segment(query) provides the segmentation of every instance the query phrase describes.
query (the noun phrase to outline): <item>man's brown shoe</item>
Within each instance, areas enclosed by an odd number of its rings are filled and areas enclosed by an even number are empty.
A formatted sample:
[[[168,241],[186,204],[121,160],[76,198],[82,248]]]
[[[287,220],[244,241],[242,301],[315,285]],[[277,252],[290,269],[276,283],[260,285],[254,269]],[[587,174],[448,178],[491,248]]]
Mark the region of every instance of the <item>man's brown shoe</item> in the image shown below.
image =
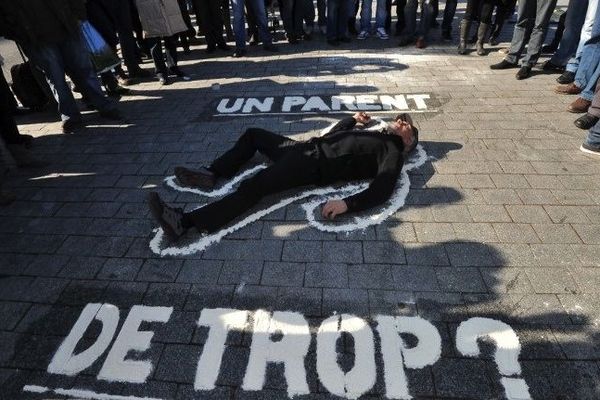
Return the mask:
[[[569,84],[560,85],[555,87],[554,92],[560,94],[565,94],[574,95],[578,94],[582,92],[582,89],[577,86],[573,83],[569,83]]]
[[[422,37],[418,37],[416,41],[415,47],[419,49],[423,49],[427,47],[427,44],[424,38]]]
[[[183,225],[183,210],[180,208],[174,208],[165,204],[156,192],[151,192],[148,196],[148,204],[152,214],[155,219],[161,226],[166,236],[173,242],[177,241],[187,230]]]
[[[591,105],[591,101],[586,100],[580,97],[579,97],[567,107],[567,111],[571,112],[572,113],[583,113],[587,112],[587,111]]]
[[[183,186],[199,188],[206,190],[210,190],[214,188],[216,181],[214,174],[206,168],[204,167],[196,171],[183,167],[176,167],[174,171],[177,179]]]

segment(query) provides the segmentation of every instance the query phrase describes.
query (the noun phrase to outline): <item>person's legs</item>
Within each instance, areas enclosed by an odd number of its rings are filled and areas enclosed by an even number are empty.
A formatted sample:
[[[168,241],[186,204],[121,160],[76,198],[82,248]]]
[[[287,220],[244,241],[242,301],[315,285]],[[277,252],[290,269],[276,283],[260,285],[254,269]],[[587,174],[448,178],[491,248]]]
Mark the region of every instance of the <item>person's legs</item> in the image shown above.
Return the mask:
[[[19,144],[23,143],[23,139],[20,135],[14,119],[14,113],[16,109],[16,103],[0,67],[0,137],[8,144]]]
[[[347,22],[350,14],[353,10],[354,3],[353,0],[341,0],[339,10],[339,19],[337,29],[337,39],[348,39],[348,24]]]
[[[591,37],[599,1],[600,0],[589,0],[589,1],[585,18],[580,35],[579,43],[574,56],[570,59],[567,64],[565,69],[567,72],[576,73],[579,67],[584,47],[587,42]]]
[[[419,0],[421,7],[421,16],[420,18],[417,36],[420,38],[426,39],[429,31],[431,27],[431,23],[434,11],[434,6],[430,0]]]
[[[442,25],[442,32],[449,35],[452,30],[452,23],[456,12],[457,4],[457,0],[447,0],[445,6]]]
[[[245,0],[231,0],[233,16],[233,27],[235,39],[236,47],[238,49],[244,49],[246,46],[245,18],[244,13],[244,6]]]
[[[138,73],[140,69],[136,57],[136,46],[133,34],[133,30],[131,8],[129,1],[115,0],[108,0],[111,7],[110,10],[118,36],[118,40],[121,47],[121,51],[125,66],[130,74],[134,74]]]
[[[590,39],[586,43],[583,48],[581,59],[574,81],[575,85],[580,88],[586,88],[590,82],[595,83],[593,80],[593,76],[600,62],[600,23],[594,23]],[[595,21],[600,21],[600,7],[597,7],[595,15]]]
[[[254,206],[265,196],[294,188],[318,183],[319,176],[318,169],[318,159],[309,151],[297,151],[287,153],[272,165],[243,182],[235,192],[226,196],[220,200],[186,214],[184,218],[201,232],[215,232],[222,227]]]
[[[165,63],[164,56],[162,48],[162,42],[161,38],[157,37],[147,38],[146,40],[149,47],[152,58],[154,63],[155,69],[155,74],[162,74],[166,76],[168,74],[167,67]]]
[[[520,0],[518,6],[518,14],[517,21],[514,28],[511,44],[507,54],[504,59],[506,61],[512,64],[517,64],[530,36],[532,25],[532,20],[535,19],[536,5],[536,0]]]
[[[177,50],[177,35],[167,37],[162,38],[165,44],[167,64],[170,69],[177,68],[178,59]]]
[[[375,28],[378,29],[385,29],[385,22],[387,18],[388,14],[388,11],[386,5],[386,0],[377,0],[376,13],[376,17]]]
[[[326,27],[327,25],[327,1],[325,0],[317,0],[317,9],[318,15],[317,19],[319,27]],[[312,3],[311,1],[311,5],[312,7]]]
[[[584,145],[585,145],[589,148],[595,149],[596,151],[600,151],[600,123],[596,123],[589,131],[584,141]],[[584,149],[583,145],[582,147],[582,151]]]
[[[417,11],[419,0],[406,0],[406,5],[404,8],[404,21],[405,21],[403,33],[403,37],[407,40],[414,40],[416,35],[416,21]]]
[[[407,2],[407,0],[396,0],[396,14],[397,18],[396,27],[396,36],[400,36],[404,33],[405,25],[405,10]]]
[[[340,19],[339,15],[340,3],[346,0],[327,0],[327,40],[331,41],[337,39],[338,24]]]
[[[249,128],[245,132],[237,141],[233,147],[213,162],[209,168],[213,172],[218,176],[227,177],[231,177],[237,173],[240,167],[254,156],[257,151],[274,161],[278,160],[287,152],[296,146],[299,142],[260,128]]]
[[[250,6],[254,11],[256,17],[256,21],[258,28],[259,36],[264,46],[268,46],[272,44],[272,38],[271,34],[268,29],[268,25],[266,11],[265,7],[264,0],[248,0]]]
[[[541,49],[548,29],[549,22],[556,5],[557,0],[537,0],[537,5],[535,13],[535,22],[528,41],[526,54],[521,61],[521,66],[533,67],[536,63],[541,53]]]
[[[371,32],[372,5],[372,0],[362,0],[360,16],[360,32],[366,32],[367,34]]]

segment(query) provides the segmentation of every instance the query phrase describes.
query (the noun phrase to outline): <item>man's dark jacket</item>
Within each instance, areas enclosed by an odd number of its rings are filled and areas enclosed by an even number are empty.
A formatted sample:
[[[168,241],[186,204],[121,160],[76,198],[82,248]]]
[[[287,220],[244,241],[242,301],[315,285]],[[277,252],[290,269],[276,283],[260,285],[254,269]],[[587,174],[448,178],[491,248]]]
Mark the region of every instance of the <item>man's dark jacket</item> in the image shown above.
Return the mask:
[[[0,35],[26,46],[42,46],[61,42],[70,36],[79,34],[79,20],[86,20],[85,0],[0,0]]]
[[[356,124],[355,118],[349,117],[340,121],[324,136],[309,141],[315,143],[319,151],[319,169],[323,183],[328,183],[343,180],[373,179],[368,188],[362,192],[344,199],[348,207],[348,211],[361,211],[378,205],[388,200],[392,194],[402,168],[404,145],[400,136],[375,131],[361,130],[351,130]]]

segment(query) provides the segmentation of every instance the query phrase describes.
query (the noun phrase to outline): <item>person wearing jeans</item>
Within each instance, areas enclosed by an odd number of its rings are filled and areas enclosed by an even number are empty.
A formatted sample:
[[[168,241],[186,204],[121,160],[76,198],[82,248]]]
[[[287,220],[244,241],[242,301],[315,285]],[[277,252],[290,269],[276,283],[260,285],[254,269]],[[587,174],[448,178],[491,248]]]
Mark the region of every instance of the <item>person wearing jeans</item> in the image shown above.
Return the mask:
[[[245,56],[247,52],[246,47],[246,27],[244,11],[245,4],[245,0],[231,0],[233,15],[233,25],[236,47],[233,57],[241,57]],[[249,0],[249,6],[253,9],[258,27],[259,37],[263,44],[263,48],[268,51],[276,52],[277,48],[272,43],[272,36],[268,29],[266,12],[264,0]]]
[[[527,51],[525,55],[521,60],[521,67],[516,75],[516,79],[525,79],[531,76],[531,69],[536,63],[541,53],[541,49],[548,29],[550,19],[555,8],[557,0],[520,0],[518,6],[518,15],[514,30],[510,48],[507,54],[502,62],[490,66],[491,69],[501,69],[514,68],[518,67],[518,61],[527,45]]]
[[[431,26],[431,20],[433,13],[433,8],[431,0],[407,0],[404,15],[405,13],[405,27],[400,42],[400,46],[405,46],[409,44],[414,43],[416,38],[416,48],[422,48],[426,47],[426,41],[428,32]],[[421,14],[418,26],[416,20],[417,14],[417,10],[420,5],[421,10]]]
[[[566,11],[565,28],[557,50],[550,59],[544,65],[544,69],[549,70],[559,70],[564,68],[572,57],[575,56],[583,31],[582,31],[586,17],[587,11],[589,4],[589,0],[571,0]]]
[[[331,46],[338,46],[340,41],[345,42],[351,41],[350,40],[347,35],[349,17],[353,4],[353,0],[327,0],[327,41]]]
[[[367,38],[371,31],[372,5],[373,0],[362,0],[361,10],[360,25],[361,27],[360,32],[357,38],[361,40]],[[389,37],[385,29],[385,21],[387,17],[386,0],[376,0],[376,22],[375,24],[377,36],[381,39],[388,39]]]

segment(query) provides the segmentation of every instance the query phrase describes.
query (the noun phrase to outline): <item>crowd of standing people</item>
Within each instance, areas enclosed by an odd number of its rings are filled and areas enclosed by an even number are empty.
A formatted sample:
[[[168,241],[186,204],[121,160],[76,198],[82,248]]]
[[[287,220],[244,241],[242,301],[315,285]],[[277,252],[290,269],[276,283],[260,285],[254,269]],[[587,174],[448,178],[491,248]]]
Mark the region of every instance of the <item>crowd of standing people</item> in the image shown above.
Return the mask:
[[[154,77],[165,86],[175,79],[190,80],[189,75],[178,66],[178,48],[190,53],[190,43],[204,36],[206,53],[230,52],[233,57],[245,57],[249,46],[261,44],[266,52],[278,53],[273,37],[281,26],[290,45],[313,40],[315,33],[323,35],[330,46],[336,46],[354,39],[362,41],[372,36],[388,41],[392,34],[398,37],[400,46],[427,47],[431,30],[438,27],[439,0],[376,0],[373,25],[373,0],[315,0],[296,0],[0,0],[0,35],[16,42],[32,67],[32,76],[38,74],[50,100],[56,103],[65,134],[85,126],[72,92],[80,92],[86,107],[97,110],[101,117],[113,120],[123,119],[115,99],[130,92],[127,86]],[[596,87],[600,72],[600,23],[598,0],[570,0],[557,36],[555,53],[541,68],[547,73],[558,72],[556,93],[579,96],[568,107],[569,112],[584,114],[574,122],[577,127],[590,130],[580,150],[600,155],[600,94]],[[458,28],[458,54],[468,54],[468,43],[475,43],[476,55],[486,55],[485,42],[496,46],[505,23],[517,6],[517,18],[510,46],[502,62],[491,65],[492,69],[518,68],[516,79],[528,79],[541,54],[551,18],[556,7],[556,0],[518,0],[491,0],[466,0],[466,9]],[[32,138],[19,134],[13,116],[21,110],[15,101],[4,76],[0,73],[0,134],[21,166],[33,166],[41,164],[26,150]],[[109,47],[122,58],[120,64],[101,73],[94,68],[81,34],[82,21],[91,24]],[[441,39],[451,43],[457,0],[446,0],[441,22]],[[154,74],[140,67],[143,58],[151,59],[154,65]],[[392,28],[392,14],[395,10],[396,22]]]

